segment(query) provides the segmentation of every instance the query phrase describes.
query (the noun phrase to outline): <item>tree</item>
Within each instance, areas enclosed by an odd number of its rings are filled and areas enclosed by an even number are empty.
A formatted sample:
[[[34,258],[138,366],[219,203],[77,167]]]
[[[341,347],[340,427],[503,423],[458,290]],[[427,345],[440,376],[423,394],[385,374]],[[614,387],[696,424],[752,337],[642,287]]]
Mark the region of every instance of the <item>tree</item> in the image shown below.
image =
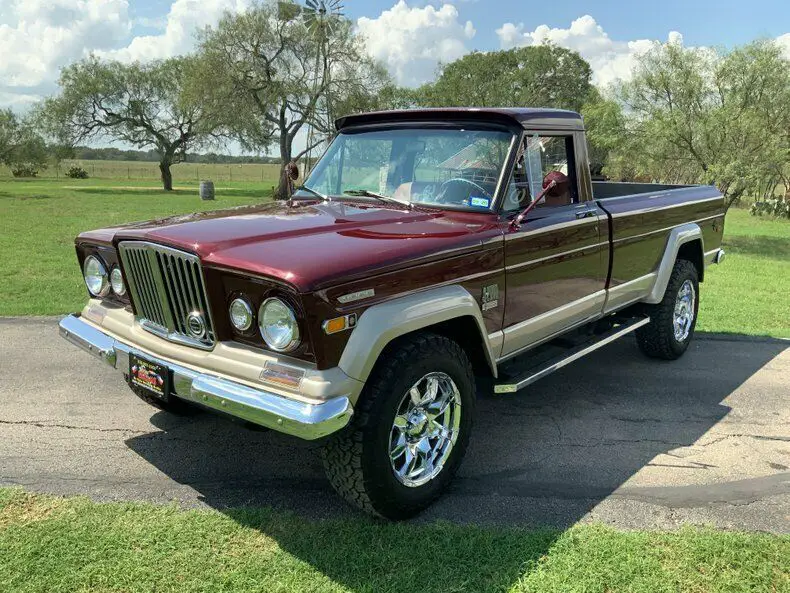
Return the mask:
[[[422,86],[417,98],[424,106],[472,106],[481,107],[526,106],[564,108],[579,111],[594,91],[591,82],[591,66],[576,52],[549,44],[545,44],[486,53],[473,52],[441,68],[436,82]]]
[[[226,13],[215,28],[207,28],[200,36],[201,75],[193,90],[216,108],[217,123],[246,150],[262,151],[272,144],[277,144],[282,167],[298,159],[331,136],[331,118],[342,112],[362,110],[375,105],[380,92],[392,85],[385,70],[370,58],[349,21],[335,16],[332,27],[323,28],[318,32],[307,29],[297,10],[282,11],[273,3],[253,4],[246,12],[238,14]],[[303,150],[294,150],[295,138],[311,125],[318,134]]]
[[[583,113],[588,134],[591,168],[594,174],[600,173],[613,147],[619,142],[622,126],[622,114],[617,102],[604,99],[591,82],[592,71],[590,65],[576,52],[549,44],[545,44],[492,52],[473,52],[441,68],[436,81],[425,85],[411,95],[416,105],[437,107],[452,106],[495,107],[529,106],[567,109]]]
[[[595,176],[601,176],[606,166],[612,159],[617,149],[623,141],[625,133],[625,118],[620,104],[614,100],[605,98],[594,88],[587,101],[581,108],[584,120],[591,174]]]
[[[790,64],[775,44],[767,41],[758,41],[725,54],[714,50],[685,48],[677,43],[656,46],[640,58],[630,81],[620,85],[616,93],[627,115],[625,139],[613,160],[620,171],[609,170],[619,177],[625,168],[633,175],[662,181],[715,183],[723,193],[728,207],[748,191],[754,192],[780,178],[790,158]]]
[[[47,167],[47,149],[44,140],[37,134],[29,121],[21,120],[10,110],[0,110],[0,161],[11,169],[13,175],[19,177],[36,175],[38,171]]]
[[[212,118],[208,117],[205,106],[199,101],[192,100],[183,92],[195,66],[194,58],[177,58],[145,64],[125,64],[115,61],[101,61],[93,56],[62,69],[59,81],[60,94],[46,100],[38,111],[42,127],[64,144],[73,145],[94,138],[125,142],[139,148],[152,148],[159,154],[159,166],[163,188],[168,191],[172,190],[171,166],[184,160],[187,150],[206,143],[213,138],[213,129],[208,125]]]

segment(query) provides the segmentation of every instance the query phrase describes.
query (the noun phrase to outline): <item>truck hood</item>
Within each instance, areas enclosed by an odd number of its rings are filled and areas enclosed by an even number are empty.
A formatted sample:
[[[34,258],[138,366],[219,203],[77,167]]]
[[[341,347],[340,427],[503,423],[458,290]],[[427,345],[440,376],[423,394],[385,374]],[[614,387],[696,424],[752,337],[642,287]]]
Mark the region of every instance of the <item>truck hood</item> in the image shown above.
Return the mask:
[[[365,276],[481,249],[485,240],[501,235],[496,216],[492,214],[430,210],[403,211],[376,205],[344,202],[296,203],[292,208],[282,203],[275,203],[179,216],[131,224],[84,233],[78,237],[78,242],[116,243],[125,240],[143,240],[167,245],[197,254],[206,266],[215,266],[277,278],[292,285],[301,292],[317,290]]]

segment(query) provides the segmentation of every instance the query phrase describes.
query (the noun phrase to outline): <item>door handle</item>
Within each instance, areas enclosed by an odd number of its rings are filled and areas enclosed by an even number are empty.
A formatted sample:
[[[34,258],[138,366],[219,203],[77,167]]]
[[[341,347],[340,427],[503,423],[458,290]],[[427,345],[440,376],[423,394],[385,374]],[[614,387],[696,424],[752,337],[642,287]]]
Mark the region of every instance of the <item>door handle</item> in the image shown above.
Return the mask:
[[[596,215],[594,211],[589,209],[583,209],[585,210],[576,211],[575,216],[577,219],[581,219]]]

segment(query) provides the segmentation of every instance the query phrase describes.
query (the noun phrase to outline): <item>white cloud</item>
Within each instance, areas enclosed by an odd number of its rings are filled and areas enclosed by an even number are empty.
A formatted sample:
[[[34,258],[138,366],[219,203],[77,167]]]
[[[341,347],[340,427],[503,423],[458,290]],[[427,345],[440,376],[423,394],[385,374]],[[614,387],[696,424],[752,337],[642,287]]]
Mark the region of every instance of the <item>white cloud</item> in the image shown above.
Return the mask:
[[[496,30],[502,49],[532,45],[548,42],[579,52],[591,65],[593,72],[593,82],[604,87],[618,79],[627,79],[630,75],[636,56],[650,49],[659,41],[646,39],[627,41],[614,41],[591,16],[586,14],[572,22],[569,28],[551,28],[546,25],[539,25],[534,31],[527,31],[523,23],[516,25],[509,22]],[[682,44],[683,38],[680,32],[670,31],[665,42]]]
[[[415,86],[432,79],[439,63],[454,61],[470,51],[468,44],[476,32],[471,21],[461,22],[457,8],[451,4],[444,4],[439,8],[429,5],[422,7],[409,7],[404,0],[399,0],[391,9],[383,11],[377,18],[360,17],[357,21],[357,29],[365,37],[368,49],[374,58],[382,61],[400,84]]]
[[[174,0],[166,19],[164,30],[161,34],[137,36],[125,47],[109,51],[97,52],[101,57],[129,62],[138,61],[146,61],[171,57],[186,53],[194,48],[196,31],[208,25],[215,25],[226,11],[237,12],[245,10],[249,3],[245,0]]]
[[[4,22],[0,28],[0,91],[7,93],[16,88],[22,92],[51,83],[56,77],[60,67],[86,54],[88,48],[99,48],[112,47],[129,34],[128,0],[13,0],[3,8],[2,17]]]

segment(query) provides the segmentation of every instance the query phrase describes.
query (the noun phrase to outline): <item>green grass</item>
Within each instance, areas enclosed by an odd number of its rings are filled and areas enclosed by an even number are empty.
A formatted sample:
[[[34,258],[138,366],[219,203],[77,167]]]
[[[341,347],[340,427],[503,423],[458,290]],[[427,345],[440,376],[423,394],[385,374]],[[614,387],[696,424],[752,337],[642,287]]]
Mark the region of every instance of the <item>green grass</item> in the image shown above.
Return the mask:
[[[85,293],[74,255],[73,237],[81,231],[126,222],[200,210],[255,203],[269,198],[275,179],[259,183],[218,182],[216,202],[203,202],[198,198],[196,181],[179,181],[177,176],[174,193],[163,192],[155,182],[115,180],[62,180],[0,181],[0,284],[0,315],[36,315],[59,314],[80,309],[85,302]],[[790,221],[751,217],[745,210],[730,210],[725,226],[725,246],[728,256],[723,265],[710,268],[701,292],[699,330],[790,337]]]
[[[727,256],[722,265],[709,267],[701,289],[700,310],[697,329],[707,331],[790,337],[790,221],[750,216],[746,210],[731,209],[726,217],[724,244]]]
[[[197,183],[176,182],[174,192],[164,192],[154,182],[90,180],[60,180],[0,181],[0,303],[0,315],[42,315],[64,313],[81,309],[87,299],[74,249],[74,237],[82,231],[139,220],[144,220],[163,216],[256,203],[270,199],[272,184],[217,183],[215,202],[206,202],[199,199]]]
[[[96,503],[83,498],[64,499],[26,493],[17,489],[0,489],[0,590],[17,592],[134,591],[391,592],[555,591],[564,593],[633,591],[646,592],[778,592],[790,590],[790,537],[686,528],[676,532],[624,532],[597,525],[577,526],[565,532],[452,525],[448,524],[382,524],[363,518],[312,521],[272,510],[231,509],[221,512],[137,503]]]

